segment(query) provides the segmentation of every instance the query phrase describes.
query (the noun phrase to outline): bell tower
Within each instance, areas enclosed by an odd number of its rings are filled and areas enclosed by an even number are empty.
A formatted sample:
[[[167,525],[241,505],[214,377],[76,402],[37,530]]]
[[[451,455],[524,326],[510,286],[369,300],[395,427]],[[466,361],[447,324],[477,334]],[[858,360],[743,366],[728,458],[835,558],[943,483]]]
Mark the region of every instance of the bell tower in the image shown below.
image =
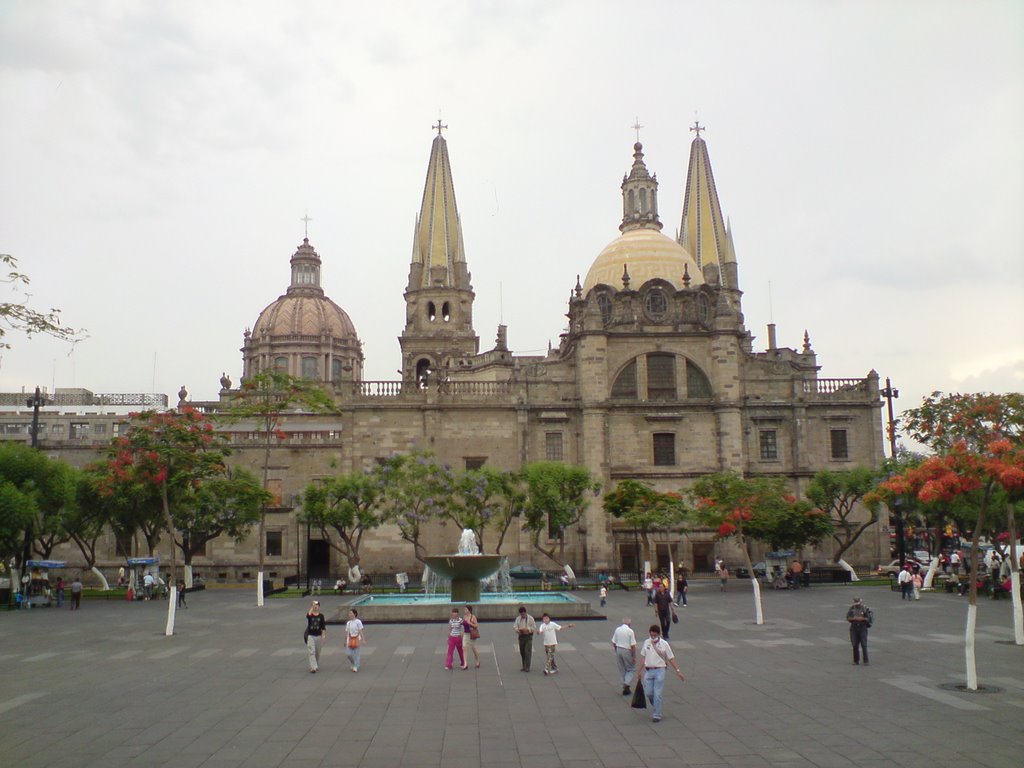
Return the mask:
[[[479,350],[479,339],[473,328],[472,309],[475,296],[471,284],[465,256],[461,223],[457,208],[446,140],[441,133],[447,126],[438,121],[434,128],[437,132],[432,144],[421,207],[416,223],[408,283],[404,296],[406,303],[406,324],[399,340],[402,352],[402,380],[425,384],[448,368],[457,368],[460,360],[476,355]]]

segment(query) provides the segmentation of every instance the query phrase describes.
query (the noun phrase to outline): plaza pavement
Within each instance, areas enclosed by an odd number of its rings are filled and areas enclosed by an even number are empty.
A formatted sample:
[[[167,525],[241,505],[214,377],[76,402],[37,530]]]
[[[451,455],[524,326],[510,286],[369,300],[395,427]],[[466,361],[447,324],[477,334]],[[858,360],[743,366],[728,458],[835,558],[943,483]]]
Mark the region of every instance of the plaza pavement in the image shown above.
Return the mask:
[[[442,670],[446,625],[368,625],[361,671],[350,673],[340,643],[341,627],[331,626],[319,675],[309,675],[301,638],[306,600],[274,599],[258,610],[249,591],[226,589],[189,594],[189,609],[179,612],[175,637],[164,637],[165,604],[86,600],[80,612],[52,609],[0,613],[0,767],[122,766],[226,768],[288,766],[449,766],[457,767],[646,766],[877,768],[1018,768],[1024,764],[1024,649],[1010,645],[1010,601],[979,600],[978,663],[980,681],[1003,689],[986,695],[943,690],[940,685],[963,681],[962,629],[967,607],[963,597],[927,593],[919,603],[905,603],[885,587],[814,587],[796,592],[765,592],[766,625],[755,627],[749,583],[737,580],[724,595],[712,582],[696,582],[671,638],[687,680],[666,679],[665,720],[655,724],[621,695],[609,639],[621,615],[632,615],[640,639],[653,617],[640,592],[610,594],[607,621],[582,622],[561,634],[558,677],[544,677],[537,643],[532,674],[522,674],[510,624],[482,624],[481,670]],[[870,638],[871,666],[852,667],[845,612],[855,593],[863,595],[877,617]],[[321,597],[329,616],[342,599]]]

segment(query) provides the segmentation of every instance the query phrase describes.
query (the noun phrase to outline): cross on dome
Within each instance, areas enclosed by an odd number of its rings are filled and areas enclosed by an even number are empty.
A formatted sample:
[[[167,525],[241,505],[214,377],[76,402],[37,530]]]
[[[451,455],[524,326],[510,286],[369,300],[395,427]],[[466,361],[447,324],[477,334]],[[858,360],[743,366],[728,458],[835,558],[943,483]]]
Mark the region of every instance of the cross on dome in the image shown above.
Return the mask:
[[[436,125],[432,125],[432,128],[437,130],[439,136],[441,136],[443,130],[448,128],[447,124],[443,124],[440,118],[439,118]]]
[[[308,223],[314,219],[308,216],[308,210],[302,218],[298,219],[304,223],[304,237],[308,240]]]
[[[701,126],[698,120],[695,120],[695,124],[689,130],[696,133],[696,137],[700,138],[700,132],[706,130],[706,126]]]
[[[636,139],[638,144],[640,141],[640,129],[645,127],[639,123],[638,117],[637,117],[633,126],[631,126],[636,132]]]

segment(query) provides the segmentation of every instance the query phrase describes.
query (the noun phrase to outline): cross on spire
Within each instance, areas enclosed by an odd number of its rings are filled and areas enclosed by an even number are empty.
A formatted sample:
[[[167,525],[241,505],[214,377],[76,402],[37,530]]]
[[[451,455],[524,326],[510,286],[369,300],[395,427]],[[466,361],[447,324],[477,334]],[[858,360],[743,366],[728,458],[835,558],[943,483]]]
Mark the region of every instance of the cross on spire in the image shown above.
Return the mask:
[[[700,131],[706,130],[706,126],[701,126],[698,120],[695,119],[695,124],[689,130],[696,133],[696,137],[700,139]]]
[[[304,222],[304,237],[308,240],[308,223],[313,219],[310,217],[308,217],[308,210],[304,216],[299,220]]]
[[[645,127],[639,123],[638,117],[636,116],[634,126],[630,126],[636,131],[636,138],[638,144],[640,140],[640,129]]]
[[[441,131],[448,128],[447,124],[443,124],[440,118],[439,118],[436,125],[433,125],[432,128],[437,130],[439,136],[443,135]]]

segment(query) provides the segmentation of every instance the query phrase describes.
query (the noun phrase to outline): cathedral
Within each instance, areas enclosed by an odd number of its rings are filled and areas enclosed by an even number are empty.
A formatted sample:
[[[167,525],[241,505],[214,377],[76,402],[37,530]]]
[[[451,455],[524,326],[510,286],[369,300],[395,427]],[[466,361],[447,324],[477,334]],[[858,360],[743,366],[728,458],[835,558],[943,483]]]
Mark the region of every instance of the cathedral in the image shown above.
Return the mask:
[[[291,257],[291,281],[285,293],[263,310],[242,343],[244,378],[270,368],[321,382],[334,396],[339,415],[289,415],[282,443],[274,449],[269,480],[278,512],[268,522],[267,556],[293,563],[304,554],[314,572],[341,573],[345,566],[315,531],[307,544],[293,518],[295,501],[309,482],[334,474],[370,468],[378,459],[415,449],[427,449],[451,467],[517,469],[536,460],[562,461],[586,467],[608,492],[622,479],[639,479],[662,491],[679,490],[701,475],[726,470],[752,475],[785,476],[797,494],[817,469],[880,464],[883,457],[878,376],[873,370],[863,378],[819,379],[816,355],[806,334],[800,351],[776,346],[774,326],[768,326],[768,348],[757,352],[744,322],[739,268],[730,227],[722,213],[707,146],[697,124],[691,149],[677,237],[663,234],[657,177],[649,172],[641,143],[634,144],[632,164],[621,181],[622,216],[618,235],[596,257],[572,289],[568,305],[568,329],[545,355],[515,355],[508,349],[506,327],[499,326],[493,348],[482,351],[473,319],[474,290],[464,245],[447,142],[439,129],[432,143],[405,290],[406,314],[401,339],[401,381],[363,381],[363,349],[351,318],[320,288],[321,257],[306,238]],[[598,495],[579,526],[566,532],[570,564],[578,568],[635,569],[639,552],[635,532],[608,518]],[[711,533],[655,533],[656,568],[673,561],[698,570],[707,569],[716,554],[732,554]],[[375,531],[363,547],[365,568],[387,572],[416,569],[411,547],[386,527]],[[227,428],[238,460],[257,470],[261,456],[253,424]],[[876,525],[848,557],[855,563],[874,565],[888,553],[888,537]],[[551,568],[521,532],[502,548],[515,561]],[[450,551],[451,531],[434,531],[433,552]],[[220,402],[201,405],[216,412],[233,397],[225,388]],[[810,555],[829,560],[830,544]]]
[[[336,413],[289,413],[269,456],[268,487],[274,497],[262,542],[254,531],[245,541],[213,541],[193,565],[211,583],[255,579],[259,547],[263,547],[270,579],[309,573],[327,578],[345,572],[346,562],[318,533],[304,528],[296,505],[305,487],[318,479],[370,468],[380,459],[421,448],[456,469],[484,466],[513,471],[535,461],[560,461],[586,467],[607,492],[624,479],[638,479],[661,491],[677,491],[705,474],[729,470],[749,476],[782,476],[798,495],[817,470],[880,465],[884,456],[878,374],[849,378],[823,378],[806,332],[801,350],[777,346],[774,325],[767,326],[767,348],[756,350],[744,320],[739,262],[728,220],[723,216],[706,142],[695,125],[676,238],[664,235],[657,177],[648,170],[641,142],[633,145],[632,163],[621,182],[622,216],[618,235],[588,265],[582,263],[567,304],[568,327],[545,355],[517,355],[508,349],[506,328],[499,325],[493,347],[482,351],[473,319],[474,293],[446,140],[439,125],[432,143],[404,293],[406,312],[400,339],[400,381],[365,381],[363,346],[351,317],[321,288],[321,257],[306,237],[290,258],[290,281],[284,293],[265,308],[242,339],[243,379],[272,368],[321,384],[335,398]],[[636,570],[641,555],[636,532],[605,514],[598,494],[578,526],[564,532],[568,562],[576,569]],[[671,560],[697,571],[709,569],[716,555],[736,563],[739,554],[710,531],[655,532],[652,567],[665,568]],[[372,573],[419,572],[412,548],[386,525],[366,535],[361,550],[363,569]],[[263,447],[259,424],[239,422],[220,427],[233,448],[232,460],[262,476]],[[872,567],[889,558],[889,532],[881,525],[871,526],[845,558],[855,565]],[[514,563],[556,568],[533,548],[526,532],[510,531],[501,551]],[[104,441],[92,440],[90,452],[66,439],[47,446],[51,453],[84,465],[86,453],[98,455]],[[213,415],[226,409],[237,392],[225,376],[218,400],[188,404]],[[426,541],[429,552],[451,552],[458,535],[437,525]],[[93,430],[79,417],[88,434],[117,434],[123,416],[95,416]],[[806,560],[831,560],[831,542],[804,551]],[[117,565],[112,543],[106,565]]]

